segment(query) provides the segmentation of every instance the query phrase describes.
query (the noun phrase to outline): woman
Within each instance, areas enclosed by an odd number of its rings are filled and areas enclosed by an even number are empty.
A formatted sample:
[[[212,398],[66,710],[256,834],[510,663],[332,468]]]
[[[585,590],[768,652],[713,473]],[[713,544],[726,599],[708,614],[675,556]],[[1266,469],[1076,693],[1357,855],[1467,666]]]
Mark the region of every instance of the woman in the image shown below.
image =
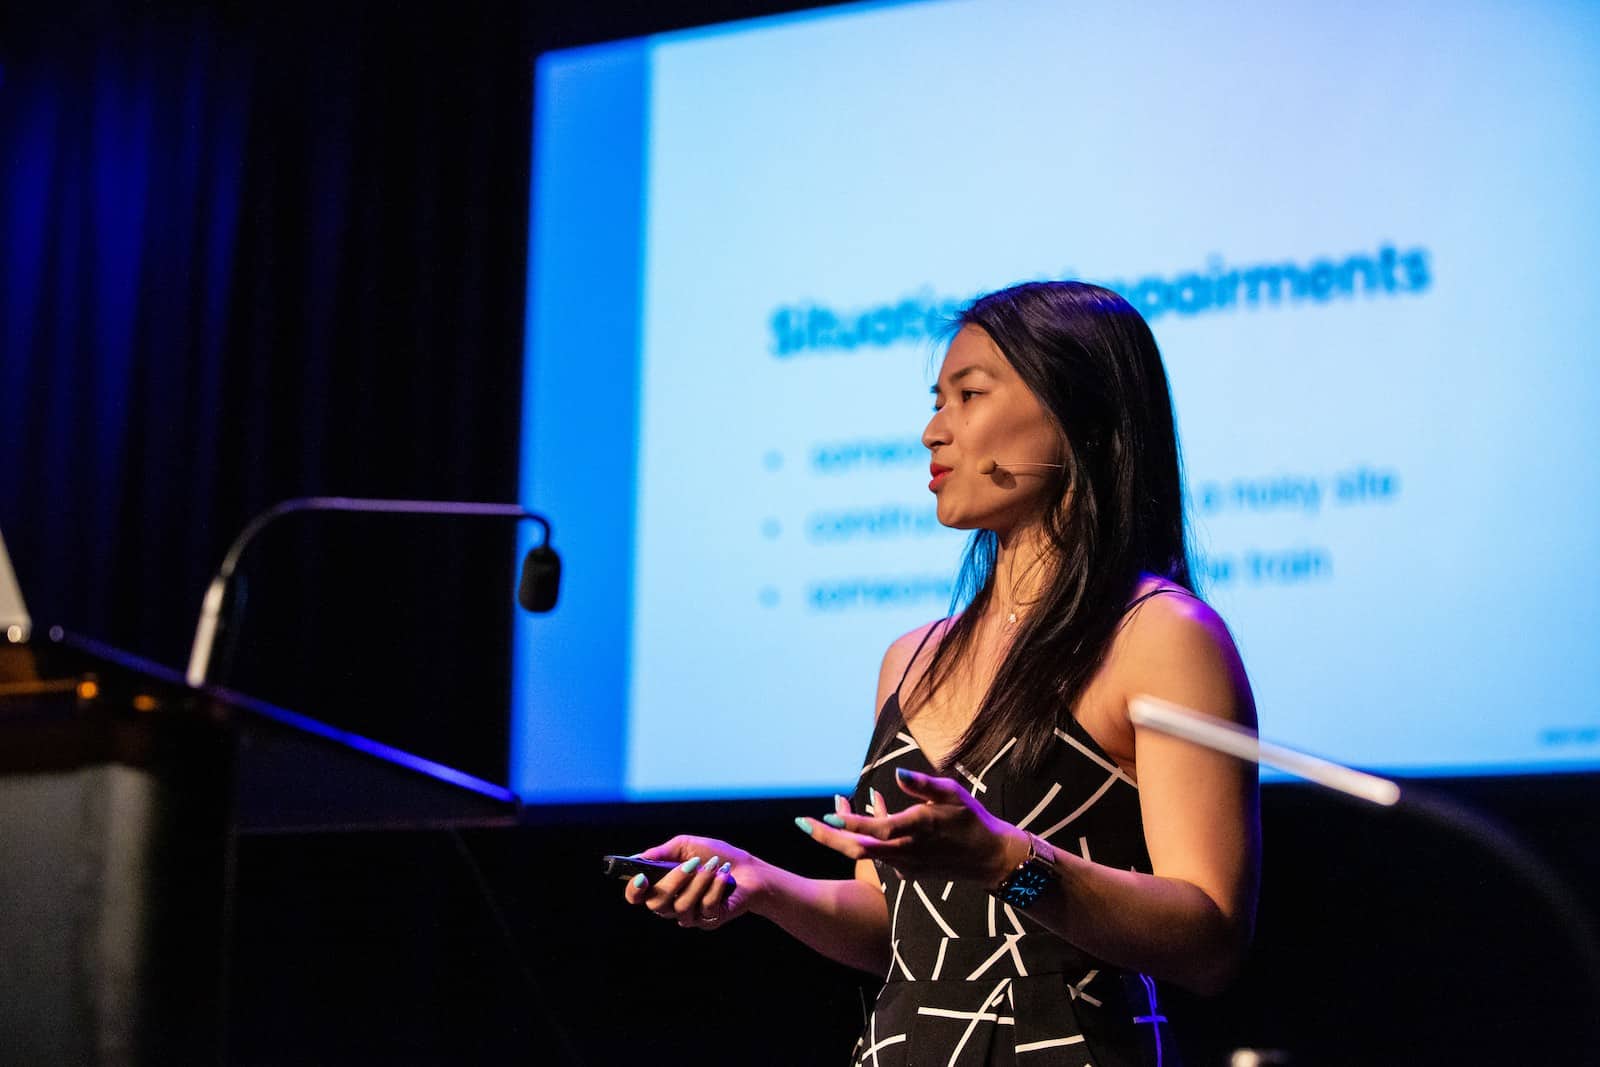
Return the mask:
[[[1128,700],[1147,693],[1253,728],[1255,710],[1242,664],[1223,621],[1190,591],[1177,444],[1165,374],[1149,327],[1125,300],[1098,286],[1066,282],[1024,284],[981,297],[962,313],[935,386],[935,412],[925,430],[940,523],[975,531],[962,572],[966,610],[906,634],[888,647],[879,678],[876,727],[855,796],[821,819],[796,820],[818,843],[855,860],[855,877],[837,881],[800,878],[721,841],[681,836],[642,854],[681,865],[652,886],[636,878],[625,896],[690,928],[713,929],[748,911],[765,916],[828,957],[887,977],[854,1059],[856,1063],[1174,1064],[1176,1060],[1156,993],[1156,979],[1211,994],[1230,980],[1251,936],[1260,859],[1255,770],[1130,723]]]

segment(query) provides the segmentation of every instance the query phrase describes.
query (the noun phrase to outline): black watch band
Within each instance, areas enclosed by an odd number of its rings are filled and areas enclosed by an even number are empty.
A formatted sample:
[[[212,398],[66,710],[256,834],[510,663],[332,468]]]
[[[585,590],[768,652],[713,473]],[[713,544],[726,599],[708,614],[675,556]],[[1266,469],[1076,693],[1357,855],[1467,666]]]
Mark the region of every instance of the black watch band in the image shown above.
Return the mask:
[[[990,892],[1003,903],[1019,910],[1026,909],[1047,893],[1054,891],[1058,885],[1058,873],[1054,863],[1039,850],[1039,839],[1029,832],[1029,851],[1027,857]]]

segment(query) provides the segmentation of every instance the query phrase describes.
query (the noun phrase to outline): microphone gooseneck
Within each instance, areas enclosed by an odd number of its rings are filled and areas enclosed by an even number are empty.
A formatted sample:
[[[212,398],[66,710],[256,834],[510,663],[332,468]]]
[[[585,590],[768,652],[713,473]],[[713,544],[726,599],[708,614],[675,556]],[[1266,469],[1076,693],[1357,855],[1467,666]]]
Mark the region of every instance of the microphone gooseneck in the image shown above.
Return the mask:
[[[1185,706],[1146,695],[1136,695],[1128,700],[1129,719],[1135,727],[1145,728],[1245,762],[1279,769],[1329,790],[1386,809],[1392,808],[1422,819],[1431,831],[1441,830],[1486,852],[1544,904],[1564,928],[1590,994],[1590,1003],[1600,991],[1600,942],[1592,932],[1592,912],[1563,876],[1523,842],[1477,812],[1440,795],[1430,795],[1410,785],[1403,789],[1395,782],[1284,746],[1261,740],[1256,731]]]
[[[561,563],[551,544],[551,525],[546,518],[518,505],[493,503],[336,497],[303,497],[282,501],[254,517],[235,538],[205,594],[185,678],[193,687],[205,684],[229,586],[245,550],[266,526],[286,514],[309,511],[501,518],[535,522],[543,529],[543,540],[525,557],[517,599],[525,610],[545,613],[555,606],[558,590]]]

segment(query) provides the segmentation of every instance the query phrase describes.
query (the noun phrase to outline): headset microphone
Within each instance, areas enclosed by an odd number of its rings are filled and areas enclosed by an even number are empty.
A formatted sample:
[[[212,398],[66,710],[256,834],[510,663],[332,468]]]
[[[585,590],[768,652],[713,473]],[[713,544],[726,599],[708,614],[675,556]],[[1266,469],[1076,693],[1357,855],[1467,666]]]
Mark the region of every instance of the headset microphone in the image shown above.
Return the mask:
[[[1014,467],[1038,467],[1054,469],[1062,469],[1066,465],[1058,463],[1035,463],[1021,462],[1002,465],[990,457],[979,464],[978,473],[984,475],[990,475],[997,471],[1007,472]]]

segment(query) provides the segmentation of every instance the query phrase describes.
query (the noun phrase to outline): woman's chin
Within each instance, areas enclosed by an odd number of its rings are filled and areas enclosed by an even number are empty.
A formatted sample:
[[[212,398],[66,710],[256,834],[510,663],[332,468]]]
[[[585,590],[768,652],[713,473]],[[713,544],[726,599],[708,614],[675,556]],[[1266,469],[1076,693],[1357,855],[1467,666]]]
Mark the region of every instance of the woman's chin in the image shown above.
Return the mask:
[[[969,509],[963,509],[940,499],[936,505],[936,518],[941,525],[954,530],[985,530],[996,531],[1002,524],[1003,517],[990,512],[975,512]]]

